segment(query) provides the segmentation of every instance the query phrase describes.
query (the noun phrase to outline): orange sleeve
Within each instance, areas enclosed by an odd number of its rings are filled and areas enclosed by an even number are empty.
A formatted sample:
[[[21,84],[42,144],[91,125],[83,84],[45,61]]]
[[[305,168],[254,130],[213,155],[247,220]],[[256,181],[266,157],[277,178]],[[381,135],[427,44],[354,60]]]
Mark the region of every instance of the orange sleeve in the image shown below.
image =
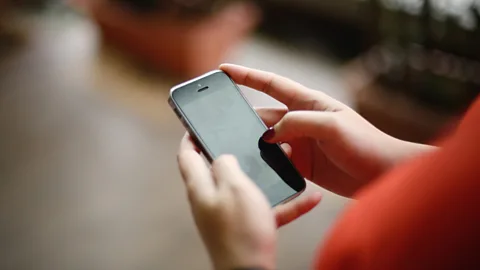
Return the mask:
[[[315,270],[354,270],[439,269],[480,269],[480,98],[467,114],[452,137],[448,140],[441,150],[419,158],[398,167],[359,193],[355,200],[347,209],[324,244],[315,263]]]

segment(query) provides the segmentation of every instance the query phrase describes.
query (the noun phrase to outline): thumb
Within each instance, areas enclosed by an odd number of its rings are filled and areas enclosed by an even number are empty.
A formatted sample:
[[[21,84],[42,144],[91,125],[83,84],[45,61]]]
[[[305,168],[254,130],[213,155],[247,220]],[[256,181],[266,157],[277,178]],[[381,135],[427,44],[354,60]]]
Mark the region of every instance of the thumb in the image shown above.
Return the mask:
[[[263,136],[263,140],[271,143],[282,142],[287,142],[297,138],[305,137],[320,140],[324,140],[332,137],[336,131],[336,118],[333,112],[307,111],[293,111],[288,113],[272,128],[267,131]]]

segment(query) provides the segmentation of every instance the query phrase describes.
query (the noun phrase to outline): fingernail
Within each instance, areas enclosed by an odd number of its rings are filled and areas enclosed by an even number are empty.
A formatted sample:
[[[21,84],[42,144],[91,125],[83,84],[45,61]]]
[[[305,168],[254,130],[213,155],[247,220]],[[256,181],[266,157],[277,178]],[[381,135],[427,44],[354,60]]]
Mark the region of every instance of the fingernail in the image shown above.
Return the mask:
[[[265,141],[271,141],[275,136],[275,132],[274,128],[270,128],[263,134],[262,139]]]

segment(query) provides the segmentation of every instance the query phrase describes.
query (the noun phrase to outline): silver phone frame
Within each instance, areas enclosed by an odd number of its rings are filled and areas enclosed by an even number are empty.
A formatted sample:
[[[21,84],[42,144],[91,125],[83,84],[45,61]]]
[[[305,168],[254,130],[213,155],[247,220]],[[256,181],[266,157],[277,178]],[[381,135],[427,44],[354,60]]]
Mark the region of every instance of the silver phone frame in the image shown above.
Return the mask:
[[[195,136],[198,141],[201,145],[202,149],[208,148],[207,147],[199,135],[193,130],[195,130],[189,121],[185,116],[182,111],[178,106],[173,97],[174,91],[187,85],[195,83],[197,81],[217,73],[225,73],[242,97],[247,103],[252,110],[254,111],[255,115],[265,128],[268,129],[268,128],[259,116],[241,90],[236,83],[232,80],[228,74],[220,70],[214,70],[197,77],[177,85],[171,88],[170,91],[168,101],[169,105],[174,111],[177,117],[181,121],[183,126],[187,129],[187,132],[191,135]],[[293,200],[301,195],[306,190],[307,186],[307,181],[304,177],[305,186],[302,190],[297,192],[293,195],[272,206],[274,207],[285,204]],[[202,150],[202,153],[206,156],[210,163],[213,162],[213,158],[207,150]],[[284,155],[288,157],[281,146],[278,144]]]

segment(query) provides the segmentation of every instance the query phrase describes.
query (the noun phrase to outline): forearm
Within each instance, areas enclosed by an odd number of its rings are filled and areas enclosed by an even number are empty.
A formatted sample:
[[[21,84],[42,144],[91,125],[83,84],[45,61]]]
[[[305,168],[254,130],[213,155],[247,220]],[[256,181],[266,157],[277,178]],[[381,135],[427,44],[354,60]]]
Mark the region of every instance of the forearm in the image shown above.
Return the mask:
[[[428,145],[409,142],[397,139],[395,139],[395,152],[391,159],[391,165],[395,166],[408,160],[410,160],[421,155],[423,155],[439,149],[439,148],[434,146]]]
[[[362,176],[360,178],[359,186],[354,189],[354,193],[371,183],[397,166],[417,157],[434,151],[440,149],[437,147],[404,141],[390,136],[385,136],[377,140],[374,144],[373,150],[370,153],[369,158],[364,158],[365,162],[360,165],[364,168]]]
[[[389,136],[385,136],[375,141],[373,149],[370,153],[370,159],[366,159],[365,163],[362,164],[364,171],[363,175],[360,179],[364,179],[359,188],[362,188],[364,185],[369,184],[376,179],[388,172],[393,168],[407,161],[436,150],[439,148],[433,146],[414,143],[405,141]]]

